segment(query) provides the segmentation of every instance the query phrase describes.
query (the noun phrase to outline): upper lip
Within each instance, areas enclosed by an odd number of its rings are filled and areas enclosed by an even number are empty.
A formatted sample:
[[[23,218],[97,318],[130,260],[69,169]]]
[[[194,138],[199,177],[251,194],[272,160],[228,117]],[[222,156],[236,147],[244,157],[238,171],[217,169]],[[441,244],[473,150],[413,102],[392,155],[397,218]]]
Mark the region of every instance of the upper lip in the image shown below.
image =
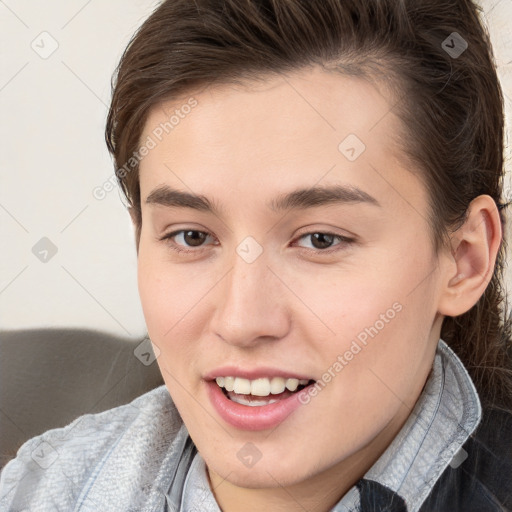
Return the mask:
[[[310,376],[277,368],[267,367],[257,367],[249,369],[246,369],[235,366],[225,366],[214,369],[204,375],[204,380],[214,380],[218,377],[224,377],[228,376],[244,378],[250,380],[254,380],[260,378],[264,378],[281,377],[285,379],[294,378],[301,380],[315,380]]]

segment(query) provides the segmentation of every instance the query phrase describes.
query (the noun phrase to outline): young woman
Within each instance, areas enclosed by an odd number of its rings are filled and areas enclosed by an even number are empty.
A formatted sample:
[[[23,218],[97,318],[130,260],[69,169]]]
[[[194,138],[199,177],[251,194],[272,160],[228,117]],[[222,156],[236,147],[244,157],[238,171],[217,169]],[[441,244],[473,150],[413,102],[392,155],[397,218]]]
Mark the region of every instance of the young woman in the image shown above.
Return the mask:
[[[25,443],[0,476],[1,510],[146,511],[451,511],[512,510],[512,395],[510,322],[504,292],[503,104],[488,37],[480,22],[477,7],[468,0],[306,0],[170,0],[162,3],[134,36],[119,64],[105,136],[135,226],[140,297],[150,337],[165,384],[128,404],[99,414],[82,416],[65,428],[52,430]],[[36,452],[51,454],[45,463],[36,463]]]

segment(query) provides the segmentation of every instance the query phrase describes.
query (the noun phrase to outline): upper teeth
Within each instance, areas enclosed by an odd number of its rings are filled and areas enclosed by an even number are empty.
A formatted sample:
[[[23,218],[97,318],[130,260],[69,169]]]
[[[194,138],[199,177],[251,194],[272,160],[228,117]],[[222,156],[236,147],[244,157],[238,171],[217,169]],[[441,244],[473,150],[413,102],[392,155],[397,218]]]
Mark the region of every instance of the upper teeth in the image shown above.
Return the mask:
[[[220,387],[224,387],[228,391],[233,391],[238,394],[251,394],[257,396],[267,396],[270,394],[278,394],[284,392],[286,388],[290,391],[295,391],[299,385],[305,385],[309,382],[308,380],[292,378],[285,379],[281,377],[273,377],[272,379],[264,378],[260,378],[252,380],[238,377],[227,376],[225,377],[217,377],[216,382]]]

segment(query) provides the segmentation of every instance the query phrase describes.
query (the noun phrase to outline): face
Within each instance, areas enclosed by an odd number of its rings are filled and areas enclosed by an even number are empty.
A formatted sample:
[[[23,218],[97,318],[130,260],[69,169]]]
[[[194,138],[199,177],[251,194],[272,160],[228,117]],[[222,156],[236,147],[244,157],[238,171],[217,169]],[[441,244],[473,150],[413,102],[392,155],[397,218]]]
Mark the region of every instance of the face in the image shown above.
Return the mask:
[[[368,82],[314,68],[244,85],[218,85],[177,101],[162,104],[150,112],[141,141],[157,140],[140,164],[142,226],[138,259],[139,291],[150,338],[159,353],[157,361],[170,394],[210,472],[237,486],[258,488],[293,485],[337,470],[349,461],[364,469],[384,450],[408,416],[430,372],[440,327],[437,305],[440,293],[438,266],[429,239],[426,188],[401,158],[393,142],[401,127],[391,108],[394,99]],[[174,113],[173,127],[162,128]],[[223,391],[215,378],[229,390]]]

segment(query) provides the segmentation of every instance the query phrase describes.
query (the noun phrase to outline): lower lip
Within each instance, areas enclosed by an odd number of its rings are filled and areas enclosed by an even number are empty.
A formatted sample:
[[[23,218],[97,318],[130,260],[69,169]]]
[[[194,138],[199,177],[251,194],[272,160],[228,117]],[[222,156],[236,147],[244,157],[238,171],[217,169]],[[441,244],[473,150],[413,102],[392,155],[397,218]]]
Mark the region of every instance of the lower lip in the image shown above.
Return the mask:
[[[260,406],[248,406],[236,403],[227,397],[215,381],[206,381],[209,398],[214,407],[223,420],[235,427],[240,429],[253,431],[273,428],[281,423],[294,411],[303,404],[299,399],[300,395],[308,392],[308,386],[304,388],[300,391],[286,398],[272,404]]]

